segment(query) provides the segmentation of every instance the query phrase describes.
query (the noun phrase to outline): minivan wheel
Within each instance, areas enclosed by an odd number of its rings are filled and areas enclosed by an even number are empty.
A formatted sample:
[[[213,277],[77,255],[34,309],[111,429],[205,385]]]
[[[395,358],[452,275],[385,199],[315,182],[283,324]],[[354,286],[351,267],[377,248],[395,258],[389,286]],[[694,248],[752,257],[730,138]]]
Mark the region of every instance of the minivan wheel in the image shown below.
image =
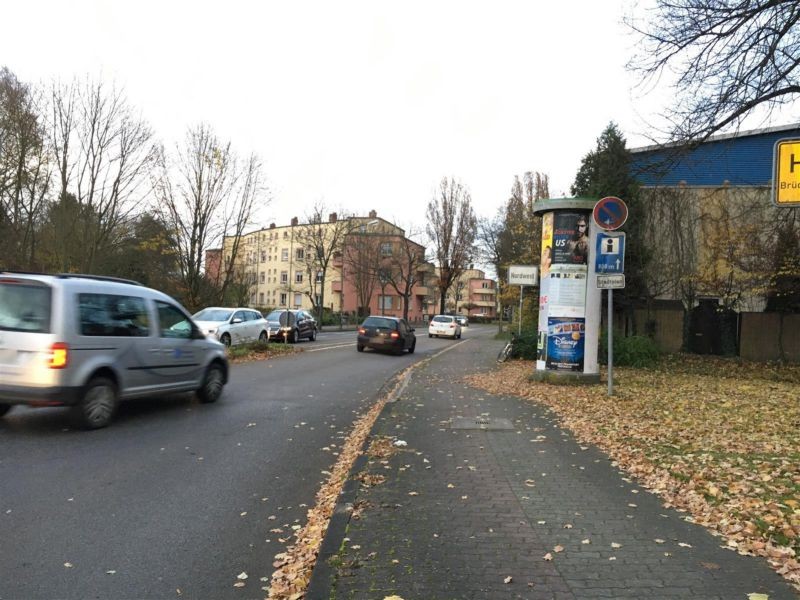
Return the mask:
[[[316,338],[316,330],[314,329],[312,329],[310,333],[309,340],[309,341],[314,342]]]
[[[226,347],[230,347],[231,345],[231,338],[229,334],[226,333],[222,335],[220,339],[221,343],[225,345]]]
[[[202,385],[196,393],[201,402],[206,403],[212,403],[217,401],[221,395],[224,385],[224,372],[222,367],[218,363],[214,363],[209,366]]]
[[[97,429],[107,426],[112,420],[118,405],[117,388],[113,381],[105,377],[94,377],[86,386],[82,397],[76,408],[77,415],[81,425],[89,429]]]
[[[413,354],[415,350],[416,342],[416,340],[415,339],[412,343],[411,347],[408,350],[409,354]]]
[[[259,342],[264,344],[268,343],[268,337],[266,332],[262,331],[259,336]]]
[[[12,407],[12,405],[10,404],[0,404],[0,417],[1,417],[8,413]]]
[[[364,345],[360,344],[357,344],[357,351],[359,352],[363,352],[364,350]]]

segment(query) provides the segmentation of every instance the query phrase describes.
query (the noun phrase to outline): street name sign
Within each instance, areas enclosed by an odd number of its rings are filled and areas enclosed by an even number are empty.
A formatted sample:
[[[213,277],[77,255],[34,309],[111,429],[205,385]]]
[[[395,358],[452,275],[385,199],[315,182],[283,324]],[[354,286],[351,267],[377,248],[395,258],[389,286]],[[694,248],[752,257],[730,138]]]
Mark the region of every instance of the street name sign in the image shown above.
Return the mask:
[[[775,205],[786,207],[800,207],[800,139],[784,139],[776,141],[773,158],[773,177],[772,200]]]
[[[512,265],[509,267],[508,278],[509,285],[534,286],[537,284],[538,274],[538,266],[516,265]]]
[[[628,209],[626,204],[619,197],[610,196],[602,199],[595,204],[593,211],[593,218],[595,222],[601,229],[608,230],[615,230],[621,227],[627,219],[628,215]]]
[[[597,289],[621,289],[625,288],[625,274],[617,274],[605,275],[597,274]]]
[[[595,272],[599,274],[620,274],[624,272],[625,241],[626,237],[624,232],[599,232],[597,238],[595,256]]]

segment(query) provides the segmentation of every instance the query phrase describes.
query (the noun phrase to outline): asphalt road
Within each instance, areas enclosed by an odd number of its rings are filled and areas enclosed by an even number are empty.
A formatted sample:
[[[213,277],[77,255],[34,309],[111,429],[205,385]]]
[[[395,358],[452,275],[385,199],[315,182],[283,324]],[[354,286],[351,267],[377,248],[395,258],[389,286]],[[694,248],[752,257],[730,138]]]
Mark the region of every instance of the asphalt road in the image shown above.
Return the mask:
[[[218,404],[203,405],[189,395],[124,403],[111,427],[93,432],[74,430],[64,408],[32,409],[17,407],[0,421],[0,600],[49,598],[264,598],[274,556],[290,544],[292,525],[301,525],[325,475],[355,418],[373,403],[385,382],[401,369],[455,342],[429,338],[420,328],[415,355],[392,356],[373,352],[356,353],[353,332],[324,332],[316,342],[300,342],[301,354],[232,366],[230,382]],[[487,325],[465,328],[463,338],[490,338],[496,329]],[[247,573],[245,588],[234,588],[239,573]]]

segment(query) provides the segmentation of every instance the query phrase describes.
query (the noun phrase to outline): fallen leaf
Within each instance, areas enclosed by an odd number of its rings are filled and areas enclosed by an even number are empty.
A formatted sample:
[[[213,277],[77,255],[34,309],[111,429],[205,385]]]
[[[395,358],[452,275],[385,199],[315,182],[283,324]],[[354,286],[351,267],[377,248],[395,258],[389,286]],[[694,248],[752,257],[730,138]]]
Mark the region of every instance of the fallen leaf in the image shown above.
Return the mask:
[[[585,545],[590,544],[591,544],[591,540],[587,538],[587,539],[582,540],[582,542],[581,543]]]
[[[245,572],[243,572],[238,575],[237,574],[237,579],[242,580],[246,580],[248,577],[247,573]]]
[[[563,551],[564,549],[564,547],[560,545],[556,545],[553,549],[554,552],[559,553]]]
[[[611,547],[617,549],[622,547],[622,545],[618,543],[614,542],[612,544],[611,542]]]
[[[545,557],[543,557],[545,561],[552,561],[553,559],[552,554],[548,552],[548,553],[543,556]]]
[[[514,579],[510,576],[508,576],[504,578],[503,582],[506,584],[508,584],[512,582],[513,580]]]

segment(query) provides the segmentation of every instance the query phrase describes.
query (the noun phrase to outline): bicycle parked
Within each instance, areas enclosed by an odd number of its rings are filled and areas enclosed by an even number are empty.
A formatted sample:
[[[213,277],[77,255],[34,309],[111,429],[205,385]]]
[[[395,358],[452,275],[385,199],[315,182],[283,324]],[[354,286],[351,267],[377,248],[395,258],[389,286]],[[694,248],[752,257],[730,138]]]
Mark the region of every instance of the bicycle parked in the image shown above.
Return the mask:
[[[517,335],[513,332],[511,332],[511,338],[500,352],[497,358],[497,362],[501,363],[504,362],[514,355],[515,346],[518,341]]]

